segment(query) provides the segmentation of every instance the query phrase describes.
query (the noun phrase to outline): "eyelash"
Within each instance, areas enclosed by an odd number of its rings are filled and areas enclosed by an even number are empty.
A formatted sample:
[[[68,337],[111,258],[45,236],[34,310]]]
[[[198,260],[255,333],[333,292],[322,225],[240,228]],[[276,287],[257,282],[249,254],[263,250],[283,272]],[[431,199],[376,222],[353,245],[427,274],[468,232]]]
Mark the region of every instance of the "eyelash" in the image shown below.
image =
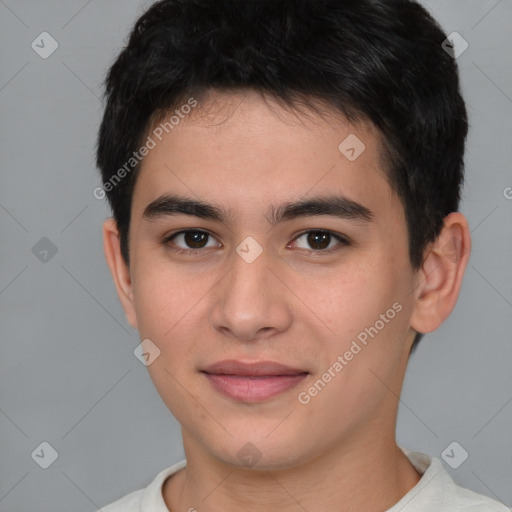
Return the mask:
[[[339,242],[334,248],[326,249],[313,249],[309,250],[301,249],[309,255],[313,255],[317,256],[321,254],[329,254],[334,251],[338,250],[342,247],[351,245],[348,239],[332,231],[324,229],[309,229],[298,234],[293,241],[296,240],[304,235],[311,233],[317,233],[328,234]],[[200,256],[202,255],[204,248],[194,249],[185,249],[177,247],[171,247],[169,244],[174,238],[181,234],[190,233],[199,233],[208,235],[209,237],[216,238],[207,231],[198,229],[189,229],[187,230],[182,230],[165,237],[162,242],[169,250],[176,253],[185,255]]]

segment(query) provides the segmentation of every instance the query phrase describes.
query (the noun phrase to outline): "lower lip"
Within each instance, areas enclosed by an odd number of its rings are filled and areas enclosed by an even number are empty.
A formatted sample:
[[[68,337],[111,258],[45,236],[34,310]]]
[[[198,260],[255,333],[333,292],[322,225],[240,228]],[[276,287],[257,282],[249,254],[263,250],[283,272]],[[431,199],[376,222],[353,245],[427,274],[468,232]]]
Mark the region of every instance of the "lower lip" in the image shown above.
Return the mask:
[[[308,374],[304,373],[292,375],[266,376],[241,376],[204,373],[214,388],[222,394],[237,401],[246,402],[262,402],[293,388],[303,381]]]

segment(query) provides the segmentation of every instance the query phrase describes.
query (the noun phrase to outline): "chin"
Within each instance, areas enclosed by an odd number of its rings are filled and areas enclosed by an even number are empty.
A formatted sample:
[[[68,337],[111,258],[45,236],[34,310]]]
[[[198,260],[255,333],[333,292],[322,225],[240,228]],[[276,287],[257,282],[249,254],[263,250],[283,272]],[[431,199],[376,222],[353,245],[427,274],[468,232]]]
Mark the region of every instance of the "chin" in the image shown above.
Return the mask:
[[[202,446],[209,446],[211,455],[226,464],[254,471],[270,471],[290,469],[314,457],[315,447],[304,446],[302,435],[295,436],[290,432],[283,431],[278,434],[277,430],[269,436],[276,424],[273,427],[269,429],[265,424],[261,434],[255,432],[254,425],[248,429],[242,434],[231,437],[227,434],[220,439],[203,439]],[[253,431],[248,435],[247,430]]]

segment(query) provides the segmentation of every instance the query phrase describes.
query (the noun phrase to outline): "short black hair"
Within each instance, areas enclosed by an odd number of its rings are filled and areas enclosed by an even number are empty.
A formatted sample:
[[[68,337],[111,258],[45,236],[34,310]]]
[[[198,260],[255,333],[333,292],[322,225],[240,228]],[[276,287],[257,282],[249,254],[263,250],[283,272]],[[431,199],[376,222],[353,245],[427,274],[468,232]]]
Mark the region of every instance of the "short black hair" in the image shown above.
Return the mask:
[[[463,156],[468,127],[466,108],[461,94],[456,61],[441,46],[447,36],[425,8],[415,1],[402,0],[160,0],[153,4],[137,21],[124,48],[111,67],[106,78],[106,106],[97,141],[97,164],[101,171],[103,187],[118,226],[123,259],[129,264],[128,235],[132,198],[140,162],[133,158],[156,119],[193,99],[200,100],[212,90],[230,91],[252,89],[269,95],[293,109],[305,104],[315,111],[318,101],[352,121],[371,121],[382,136],[382,151],[386,177],[404,206],[409,243],[409,257],[414,270],[421,267],[426,246],[436,239],[442,228],[444,217],[458,208],[463,180]]]

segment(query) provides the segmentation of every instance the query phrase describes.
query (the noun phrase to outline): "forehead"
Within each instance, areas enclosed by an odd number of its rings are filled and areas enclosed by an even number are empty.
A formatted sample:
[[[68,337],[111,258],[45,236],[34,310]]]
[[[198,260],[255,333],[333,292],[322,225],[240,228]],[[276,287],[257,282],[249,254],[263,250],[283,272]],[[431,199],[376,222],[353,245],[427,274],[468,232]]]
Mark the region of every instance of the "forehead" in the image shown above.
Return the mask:
[[[286,199],[340,193],[362,203],[376,202],[382,205],[398,199],[392,194],[383,167],[381,135],[369,122],[351,123],[337,111],[329,113],[324,107],[323,116],[304,107],[299,110],[284,107],[272,98],[251,90],[231,93],[214,91],[191,108],[178,109],[164,115],[153,124],[147,134],[154,141],[154,146],[142,160],[134,192],[133,216],[140,216],[145,205],[164,193],[181,193],[228,204],[230,210],[239,216],[250,207],[268,211],[268,204],[280,204]]]

